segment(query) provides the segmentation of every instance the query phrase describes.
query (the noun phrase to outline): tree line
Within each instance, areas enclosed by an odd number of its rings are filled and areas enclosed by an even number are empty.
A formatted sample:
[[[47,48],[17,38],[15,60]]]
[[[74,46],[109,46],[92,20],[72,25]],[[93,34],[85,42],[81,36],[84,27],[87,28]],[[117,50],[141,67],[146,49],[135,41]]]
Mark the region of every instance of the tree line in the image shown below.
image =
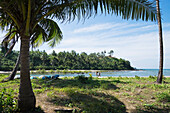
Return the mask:
[[[67,69],[82,70],[80,69],[89,70],[132,70],[135,68],[131,67],[130,62],[121,58],[120,59],[113,57],[112,58],[113,50],[110,52],[109,51],[109,56],[106,56],[106,52],[104,51],[100,53],[90,53],[88,56],[88,54],[84,52],[80,53],[80,54],[73,50],[71,52],[67,52],[65,51],[57,53],[54,50],[51,54],[47,54],[45,50],[43,51],[35,50],[37,51],[30,51],[30,69],[33,70],[44,69],[49,70],[53,69],[54,70],[58,69],[60,70]],[[0,61],[0,70],[12,70],[16,62],[19,52],[17,51],[13,51],[8,55],[5,58],[4,55],[3,49],[0,53],[1,60]]]

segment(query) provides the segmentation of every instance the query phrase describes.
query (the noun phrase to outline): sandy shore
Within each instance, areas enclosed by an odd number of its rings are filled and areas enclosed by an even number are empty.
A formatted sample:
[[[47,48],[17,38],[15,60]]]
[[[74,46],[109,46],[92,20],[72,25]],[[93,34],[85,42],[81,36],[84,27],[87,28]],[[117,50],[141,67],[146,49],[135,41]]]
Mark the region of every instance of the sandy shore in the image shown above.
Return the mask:
[[[133,71],[131,70],[66,70],[69,71],[80,71],[85,72],[83,71],[96,72],[100,72],[113,71]],[[12,72],[13,71],[0,71],[0,74],[8,74]],[[38,70],[30,70],[30,72],[33,71],[31,72],[36,72]],[[46,70],[46,72],[50,72],[52,70]],[[132,70],[135,71],[141,71],[139,70]],[[20,73],[20,71],[17,71],[17,73]],[[55,69],[54,71],[56,71]]]
[[[107,70],[66,70],[69,71],[80,71],[85,72],[83,71],[95,72],[100,71],[98,72],[102,71],[100,72],[105,71]],[[0,71],[0,74],[8,74],[12,72],[13,71]],[[30,70],[30,72],[33,71],[31,72],[36,72],[38,70]],[[46,72],[50,72],[50,70],[46,70]],[[20,71],[17,71],[17,73],[20,73]],[[112,71],[114,70],[109,70]],[[55,69],[54,71],[56,71]],[[107,71],[109,71],[108,69]],[[116,71],[116,70],[115,69],[115,71]],[[118,70],[117,69],[117,71],[118,71]]]
[[[85,71],[96,72],[98,71],[99,72],[112,71],[132,71],[130,70],[67,70],[70,71],[83,71],[81,72]],[[9,74],[13,71],[0,71],[0,74]],[[99,76],[101,77],[97,77],[100,78],[107,78],[107,76]],[[20,74],[20,71],[17,71],[17,74]],[[32,70],[30,71],[36,72],[36,70]],[[45,70],[48,72],[46,73],[50,72],[50,70]],[[120,76],[123,77],[130,77],[128,76]],[[135,71],[141,71],[139,70],[132,70]],[[113,77],[119,77],[117,76],[110,76]],[[170,76],[164,76],[166,77],[170,77]],[[61,75],[60,77],[62,78]],[[70,75],[70,77],[71,77],[71,76]]]

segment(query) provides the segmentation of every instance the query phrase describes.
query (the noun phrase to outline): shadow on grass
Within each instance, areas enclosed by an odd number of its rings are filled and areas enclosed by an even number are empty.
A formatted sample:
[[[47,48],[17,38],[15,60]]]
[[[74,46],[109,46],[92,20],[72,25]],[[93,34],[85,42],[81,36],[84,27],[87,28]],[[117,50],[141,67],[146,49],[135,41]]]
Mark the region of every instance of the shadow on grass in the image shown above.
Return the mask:
[[[52,93],[48,95],[48,101],[58,106],[73,108],[77,110],[77,112],[98,113],[126,113],[126,108],[124,104],[115,97],[111,95],[96,91],[95,89],[101,89],[101,91],[104,90],[115,90],[120,88],[115,85],[116,82],[120,82],[122,81],[118,81],[98,80],[88,80],[82,83],[81,81],[73,79],[60,79],[50,82],[46,82],[42,80],[36,80],[32,81],[36,84],[38,84],[43,88],[47,88],[51,87],[58,88],[63,88],[65,89],[61,92],[55,91],[51,91]]]
[[[90,94],[86,94],[78,92],[72,91],[71,90],[66,92],[67,96],[63,97],[59,96],[55,96],[54,98],[49,98],[48,101],[59,106],[65,106],[70,107],[74,109],[76,109],[77,112],[98,113],[126,113],[126,108],[124,104],[116,98],[113,96],[107,95],[103,93],[97,93],[94,95]]]
[[[34,110],[27,112],[15,112],[18,113],[46,113],[41,109],[42,108],[38,106],[38,108],[37,106]]]
[[[150,107],[152,108],[144,109],[137,109],[136,111],[139,113],[170,113],[170,108],[164,108],[160,109],[156,107]]]
[[[80,80],[70,79],[61,79],[53,80],[52,82],[48,82],[48,80],[44,80],[36,79],[38,80],[34,80],[33,83],[40,85],[44,88],[45,87],[50,87],[52,86],[56,88],[62,88],[69,87],[73,88],[73,87],[86,89],[93,88],[100,88],[108,90],[112,90],[121,89],[114,84],[121,83],[126,84],[124,83],[127,83],[119,80],[108,80],[110,81],[106,80],[87,80],[83,82],[79,81]]]

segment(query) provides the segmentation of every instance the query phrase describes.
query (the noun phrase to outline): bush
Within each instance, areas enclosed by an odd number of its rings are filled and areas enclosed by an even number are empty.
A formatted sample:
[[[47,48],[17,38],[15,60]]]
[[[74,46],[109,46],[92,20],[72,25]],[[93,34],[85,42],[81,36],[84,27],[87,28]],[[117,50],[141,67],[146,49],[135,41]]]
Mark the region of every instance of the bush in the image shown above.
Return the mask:
[[[93,79],[92,75],[93,74],[89,73],[89,78],[87,79],[92,80]]]
[[[151,79],[155,79],[157,77],[155,76],[150,75],[149,78]]]
[[[55,73],[55,71],[51,69],[50,72],[51,73]]]
[[[140,77],[136,75],[135,76],[136,79],[140,79]]]
[[[0,66],[0,71],[9,71],[13,70],[13,66]]]
[[[42,74],[46,73],[46,70],[44,69],[40,70],[42,69],[40,69],[35,72]]]
[[[74,78],[82,83],[87,83],[88,79],[89,78],[84,76],[86,75],[79,75]]]
[[[14,96],[13,91],[14,90],[9,90],[9,93],[6,92],[8,91],[4,88],[0,94],[0,113],[2,112],[3,113],[9,113],[13,112],[17,110],[17,105],[16,107],[17,103],[16,105],[16,99],[15,101],[13,94]]]

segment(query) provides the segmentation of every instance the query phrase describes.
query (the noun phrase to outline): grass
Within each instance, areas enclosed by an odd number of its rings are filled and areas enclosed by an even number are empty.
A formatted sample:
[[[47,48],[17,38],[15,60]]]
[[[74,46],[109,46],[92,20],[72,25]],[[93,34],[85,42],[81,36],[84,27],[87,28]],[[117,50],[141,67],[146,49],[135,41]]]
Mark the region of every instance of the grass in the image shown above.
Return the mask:
[[[141,113],[145,112],[162,113],[170,113],[170,78],[165,78],[165,83],[161,84],[154,84],[154,81],[156,81],[156,77],[151,76],[149,77],[139,77],[137,76],[132,78],[124,77],[118,77],[98,78],[90,77],[88,78],[84,76],[79,76],[77,77],[67,77],[58,79],[51,82],[48,82],[45,80],[38,79],[32,80],[32,86],[34,90],[37,99],[37,103],[38,109],[42,110],[49,113],[55,113],[55,108],[68,109],[72,109],[76,113],[119,113],[132,112]],[[15,98],[17,98],[19,84],[19,80],[13,80],[15,81],[10,81],[6,83],[0,83],[0,89],[1,93],[6,87],[6,93],[8,93]],[[0,75],[0,80],[4,79],[8,75]],[[12,89],[12,93],[10,93],[11,91]]]

